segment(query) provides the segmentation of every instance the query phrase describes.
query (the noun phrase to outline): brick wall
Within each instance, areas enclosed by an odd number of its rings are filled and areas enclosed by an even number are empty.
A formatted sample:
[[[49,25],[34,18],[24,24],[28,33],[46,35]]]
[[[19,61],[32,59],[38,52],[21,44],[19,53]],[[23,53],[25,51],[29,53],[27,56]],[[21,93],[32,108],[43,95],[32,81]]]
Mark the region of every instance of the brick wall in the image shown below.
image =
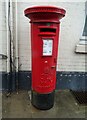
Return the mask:
[[[6,12],[5,7],[5,2],[0,2],[0,54],[6,55],[7,54],[7,50],[5,49],[7,49],[7,45],[5,44],[7,44],[6,39],[6,32],[7,34],[6,29],[6,17],[5,10]],[[4,60],[0,59],[0,73],[2,71],[6,71],[6,60]]]
[[[18,30],[19,50],[20,59],[19,60],[21,64],[22,62],[21,70],[31,70],[31,57],[30,34],[30,27],[28,18],[24,17],[23,11],[24,9],[33,5],[54,5],[65,8],[67,12],[65,18],[61,20],[60,38],[59,47],[59,55],[58,59],[57,70],[62,71],[85,71],[85,55],[81,54],[76,54],[75,51],[75,46],[79,41],[79,39],[82,33],[84,25],[85,15],[85,4],[81,2],[75,3],[77,2],[67,3],[55,3],[57,2],[52,3],[48,2],[50,3],[32,3],[28,2],[30,3],[18,3]]]
[[[18,7],[17,14],[18,33],[19,49],[19,64],[23,64],[22,65],[20,68],[20,70],[27,71],[27,70],[31,70],[31,49],[30,30],[29,19],[24,16],[24,9],[26,9],[28,7],[35,5],[54,5],[65,8],[67,12],[65,17],[61,20],[60,36],[59,49],[59,55],[58,59],[57,70],[62,71],[79,71],[84,72],[85,70],[85,62],[85,54],[76,54],[75,51],[75,45],[79,43],[79,39],[82,34],[85,20],[85,2],[35,2],[26,2],[28,3],[22,2],[18,2],[17,7]],[[5,11],[3,11],[2,17],[3,21],[2,19],[3,25],[1,30],[0,28],[0,32],[2,32],[2,29],[4,29],[3,32],[3,38],[2,36],[3,41],[2,45],[3,47],[2,51],[5,55],[6,53],[6,36],[5,19]],[[3,64],[2,68],[0,67],[1,72],[6,70],[6,60],[3,60]],[[3,9],[5,10],[4,6],[3,4]],[[1,39],[0,38],[0,43],[1,43]],[[1,2],[0,5],[1,7]],[[1,38],[1,33],[0,36]],[[27,0],[29,1],[31,0]],[[1,17],[0,19],[1,21]],[[1,67],[1,63],[0,64]],[[1,47],[1,44],[0,45]],[[0,61],[1,62],[1,59]]]

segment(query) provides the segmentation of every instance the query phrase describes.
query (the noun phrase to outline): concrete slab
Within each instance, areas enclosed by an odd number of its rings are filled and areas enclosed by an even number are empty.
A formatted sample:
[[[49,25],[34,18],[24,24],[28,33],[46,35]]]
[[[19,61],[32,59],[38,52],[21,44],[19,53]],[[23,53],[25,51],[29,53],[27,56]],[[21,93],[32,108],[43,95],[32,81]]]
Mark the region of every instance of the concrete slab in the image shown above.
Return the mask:
[[[32,106],[32,105],[30,101],[31,97],[30,99],[30,92],[26,91],[19,91],[19,94],[15,93],[13,93],[9,96],[11,97],[6,97],[6,96],[5,92],[3,95],[2,106],[2,114],[3,118],[85,118],[86,111],[86,107],[85,106],[81,106],[76,103],[76,101],[71,93],[67,90],[64,90],[60,91],[56,91],[55,94],[55,102],[54,107],[49,110],[39,110]]]

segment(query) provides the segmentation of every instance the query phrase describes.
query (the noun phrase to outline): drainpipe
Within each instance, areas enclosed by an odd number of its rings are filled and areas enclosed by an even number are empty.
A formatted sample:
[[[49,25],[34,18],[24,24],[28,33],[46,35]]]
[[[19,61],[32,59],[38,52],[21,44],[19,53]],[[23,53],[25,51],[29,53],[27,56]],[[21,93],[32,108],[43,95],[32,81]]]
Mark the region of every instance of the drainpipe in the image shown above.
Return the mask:
[[[19,65],[19,56],[18,52],[19,54],[18,43],[18,33],[17,20],[17,0],[15,0],[15,38],[16,42],[15,47],[15,52],[16,66],[16,90],[18,95],[19,84],[18,86],[19,82],[17,81],[19,81],[18,79]]]
[[[11,51],[12,65],[12,87],[14,91],[16,86],[15,85],[16,81],[15,83],[16,80],[15,75],[16,71],[15,60],[15,45],[14,32],[14,24],[13,19],[14,21],[13,17],[14,13],[13,14],[14,10],[14,7],[13,9],[14,2],[11,1],[13,0],[9,0],[10,2],[10,25],[11,39]]]
[[[7,36],[7,88],[9,93],[9,89],[10,75],[10,38],[9,34],[10,36],[9,31],[9,4],[8,0],[6,0],[6,22]]]
[[[12,89],[12,62],[11,49],[11,35],[10,22],[10,1],[6,0],[6,20],[7,34],[7,88],[8,92],[7,96],[11,93]]]
[[[18,77],[19,65],[18,60],[19,62],[18,51],[18,44],[17,31],[18,33],[17,28],[17,0],[13,3],[12,4],[12,0],[6,0],[6,14],[7,30],[7,58],[8,56],[7,63],[7,69],[8,77],[7,75],[8,81],[8,95],[11,93],[12,89],[12,84],[13,84],[12,80],[15,81],[15,85],[17,93],[18,93]],[[14,8],[15,9],[13,12],[13,5],[15,5]],[[13,18],[13,13],[15,17],[15,19],[13,19]],[[15,78],[15,74],[16,72],[16,76]],[[12,21],[15,20],[14,22]],[[13,28],[14,26],[14,30]]]

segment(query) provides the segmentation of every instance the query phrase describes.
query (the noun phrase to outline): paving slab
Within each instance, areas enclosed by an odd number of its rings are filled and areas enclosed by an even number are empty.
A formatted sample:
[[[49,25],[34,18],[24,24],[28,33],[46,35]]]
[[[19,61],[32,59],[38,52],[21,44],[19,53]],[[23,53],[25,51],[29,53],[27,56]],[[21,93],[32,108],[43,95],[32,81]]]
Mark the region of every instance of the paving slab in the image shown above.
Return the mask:
[[[18,95],[16,92],[12,93],[9,97],[6,97],[6,93],[3,93],[2,102],[2,114],[3,118],[85,118],[86,116],[86,108],[87,110],[86,106],[82,105],[80,105],[78,104],[73,96],[69,90],[60,90],[58,91],[59,90],[55,91],[55,100],[54,107],[49,110],[42,110],[36,109],[36,108],[32,106],[31,101],[30,91],[19,91]]]

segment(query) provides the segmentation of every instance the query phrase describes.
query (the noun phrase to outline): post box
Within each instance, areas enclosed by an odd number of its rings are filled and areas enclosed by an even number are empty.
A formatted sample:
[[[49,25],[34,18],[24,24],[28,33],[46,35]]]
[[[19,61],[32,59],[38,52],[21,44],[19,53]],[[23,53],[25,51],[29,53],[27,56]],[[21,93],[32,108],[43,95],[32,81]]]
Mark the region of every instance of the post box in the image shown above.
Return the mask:
[[[43,110],[52,108],[54,104],[54,95],[56,83],[56,69],[57,59],[58,49],[59,37],[60,19],[65,16],[65,12],[66,12],[64,9],[52,6],[35,6],[33,7],[27,8],[24,12],[25,16],[29,18],[30,19],[31,27],[31,42],[32,60],[32,83],[31,98],[31,102],[36,108],[43,109]]]

